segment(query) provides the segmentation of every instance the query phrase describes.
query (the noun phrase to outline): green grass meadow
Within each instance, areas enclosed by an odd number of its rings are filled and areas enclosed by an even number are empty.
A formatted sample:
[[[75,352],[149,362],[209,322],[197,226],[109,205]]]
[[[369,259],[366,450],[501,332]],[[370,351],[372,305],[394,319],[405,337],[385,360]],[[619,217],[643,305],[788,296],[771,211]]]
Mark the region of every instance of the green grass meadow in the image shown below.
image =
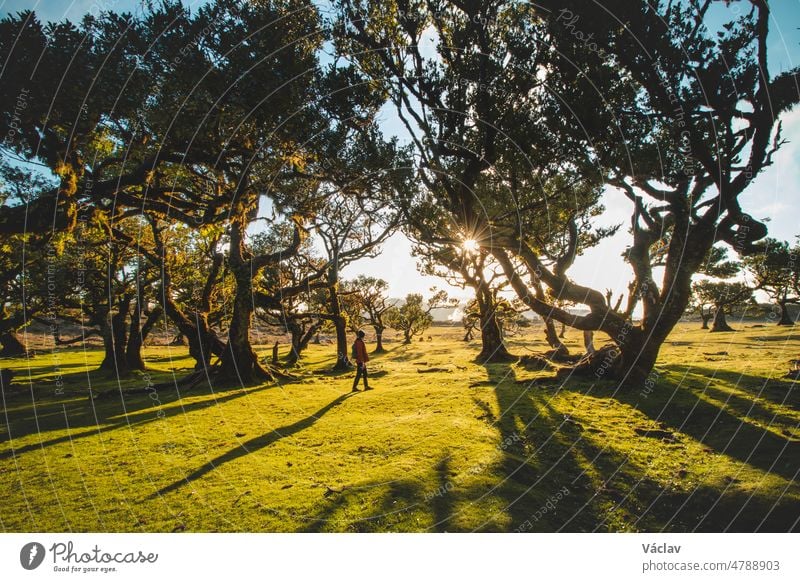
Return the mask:
[[[3,419],[0,425],[0,529],[7,531],[104,531],[137,532],[210,531],[272,532],[577,531],[787,531],[800,528],[800,393],[798,383],[782,379],[790,360],[800,355],[800,330],[742,323],[734,333],[711,334],[688,322],[677,328],[665,345],[655,372],[641,390],[619,390],[612,381],[547,380],[554,372],[531,371],[518,364],[480,365],[474,361],[480,342],[464,343],[460,328],[435,327],[423,342],[386,344],[389,352],[371,361],[373,391],[350,394],[353,374],[332,375],[334,347],[312,344],[299,367],[291,370],[298,380],[247,387],[198,387],[181,393],[174,389],[127,394],[187,373],[192,363],[183,347],[146,347],[144,356],[151,371],[122,381],[96,373],[102,350],[65,349],[0,362],[0,367],[15,369],[14,383],[3,392]],[[509,339],[510,350],[519,356],[546,350],[540,328]],[[573,351],[580,352],[580,332],[568,331],[566,340]]]

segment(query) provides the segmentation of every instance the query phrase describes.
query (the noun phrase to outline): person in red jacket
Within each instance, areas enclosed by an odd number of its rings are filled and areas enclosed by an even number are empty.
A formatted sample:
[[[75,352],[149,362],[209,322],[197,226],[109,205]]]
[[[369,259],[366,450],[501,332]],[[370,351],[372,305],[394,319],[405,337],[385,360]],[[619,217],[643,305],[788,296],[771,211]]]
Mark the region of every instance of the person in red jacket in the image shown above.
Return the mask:
[[[367,367],[367,363],[369,360],[365,343],[363,340],[365,333],[362,329],[356,333],[357,337],[353,345],[353,356],[356,362],[357,371],[353,385],[352,391],[358,391],[357,387],[360,379],[363,375],[364,383],[364,390],[371,390],[368,384]]]

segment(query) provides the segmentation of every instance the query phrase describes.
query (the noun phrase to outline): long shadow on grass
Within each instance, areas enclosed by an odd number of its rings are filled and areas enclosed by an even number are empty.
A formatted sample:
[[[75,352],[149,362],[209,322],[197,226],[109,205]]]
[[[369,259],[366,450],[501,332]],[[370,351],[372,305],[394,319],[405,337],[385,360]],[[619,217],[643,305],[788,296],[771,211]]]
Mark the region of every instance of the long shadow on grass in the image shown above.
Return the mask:
[[[158,391],[159,403],[147,395],[125,395],[124,399],[112,401],[102,399],[94,401],[94,413],[90,401],[84,398],[68,401],[39,402],[35,406],[35,416],[33,406],[7,412],[9,422],[6,435],[0,435],[0,442],[11,442],[10,450],[0,452],[0,460],[34,450],[131,426],[138,426],[203,409],[273,387],[271,384],[244,390],[240,388],[224,390],[194,390],[180,394],[176,390]],[[34,434],[43,435],[48,432],[68,429],[70,434],[52,438],[14,448],[13,441]],[[183,404],[182,398],[209,396],[204,400]]]
[[[673,364],[663,366],[666,369],[682,375],[686,373],[695,374],[710,379],[717,379],[730,384],[742,391],[768,400],[779,405],[791,405],[797,408],[800,403],[800,393],[798,383],[787,380],[769,378],[720,369],[704,367],[693,365],[689,366]]]
[[[687,388],[664,383],[646,397],[639,391],[628,389],[619,389],[614,385],[598,385],[593,392],[595,396],[608,396],[636,408],[666,428],[686,434],[717,451],[769,473],[774,473],[788,479],[794,479],[800,467],[800,441],[788,439],[756,425],[722,407],[700,399]]]
[[[423,505],[423,494],[418,481],[401,479],[389,482],[370,482],[333,494],[323,502],[324,506],[313,518],[309,518],[307,524],[299,529],[303,532],[350,532],[369,533],[399,531],[420,531],[411,526],[406,519],[407,513]],[[363,507],[364,498],[377,488],[386,489],[379,503],[374,501],[369,506],[374,508],[372,515],[352,518],[353,508]]]
[[[764,384],[759,388],[735,383],[729,387],[722,384],[726,381],[720,379],[720,374],[709,375],[693,368],[685,369],[674,366],[667,366],[668,369],[676,370],[682,376],[688,372],[686,380],[682,382],[682,387],[690,389],[694,393],[711,400],[717,405],[729,409],[742,418],[749,418],[769,425],[774,428],[787,427],[795,427],[798,423],[798,418],[790,414],[791,408],[789,400],[790,395],[794,396],[791,392],[791,388],[787,388],[784,396],[786,403],[776,398],[777,402],[767,397],[768,387]],[[758,401],[768,401],[770,406]]]
[[[501,446],[522,434],[530,445],[523,453],[511,446],[504,449],[503,483],[497,490],[507,501],[513,529],[524,531],[602,531],[617,530],[670,531],[786,531],[797,527],[797,492],[730,488],[694,487],[679,484],[684,478],[680,473],[659,482],[648,475],[647,467],[632,462],[631,451],[636,448],[657,450],[668,445],[646,437],[631,443],[631,450],[618,450],[602,439],[603,431],[613,427],[596,427],[567,418],[550,403],[557,389],[578,392],[601,405],[602,399],[613,398],[639,410],[668,428],[685,433],[719,451],[792,480],[798,475],[800,452],[793,443],[745,423],[736,417],[681,390],[677,396],[651,394],[648,399],[635,392],[617,390],[615,384],[570,382],[566,385],[546,387],[518,385],[512,368],[499,365],[486,366],[502,413],[496,424],[501,432]],[[548,507],[546,501],[564,486],[570,493]],[[707,423],[691,422],[700,418],[708,419]]]
[[[598,490],[616,504],[616,511],[627,509],[630,528],[648,531],[787,531],[797,527],[798,506],[797,491],[777,490],[773,488],[738,488],[735,478],[727,488],[675,486],[686,477],[676,473],[671,482],[656,482],[629,465],[625,454],[604,448],[592,461],[592,468],[603,477],[604,485]],[[661,424],[662,428],[687,435],[709,447],[708,452],[714,451],[732,457],[762,470],[784,476],[791,484],[800,470],[800,453],[797,444],[748,423],[713,404],[699,400],[688,389],[662,382],[647,397],[638,391],[618,388],[614,383],[596,383],[589,386],[576,382],[570,382],[560,388],[601,399],[611,398],[634,408]],[[650,447],[654,452],[665,447],[680,447],[680,443],[672,444],[644,436],[640,443],[631,445]]]
[[[439,532],[447,531],[447,524],[453,519],[453,499],[450,493],[450,463],[448,457],[443,457],[436,466],[436,472],[439,488],[436,495],[432,495],[431,504],[433,512],[434,521],[433,530]]]
[[[556,531],[566,526],[573,531],[586,531],[599,521],[598,506],[592,501],[583,504],[579,491],[591,491],[594,486],[581,464],[580,451],[576,449],[573,428],[562,415],[556,412],[549,403],[552,396],[535,386],[518,382],[514,368],[508,364],[485,364],[488,378],[494,385],[494,394],[500,410],[500,416],[493,424],[500,432],[500,449],[502,453],[500,472],[501,481],[495,491],[507,501],[506,511],[511,518],[510,529],[524,531]],[[565,488],[572,493],[562,497],[552,509],[546,508],[547,503]],[[579,518],[567,521],[579,514]]]
[[[194,481],[222,465],[268,446],[286,437],[291,436],[314,425],[319,418],[355,394],[347,393],[340,396],[309,416],[292,424],[274,430],[269,433],[256,437],[225,453],[216,457],[191,473],[184,478],[173,483],[161,489],[150,497],[155,497],[166,494]]]

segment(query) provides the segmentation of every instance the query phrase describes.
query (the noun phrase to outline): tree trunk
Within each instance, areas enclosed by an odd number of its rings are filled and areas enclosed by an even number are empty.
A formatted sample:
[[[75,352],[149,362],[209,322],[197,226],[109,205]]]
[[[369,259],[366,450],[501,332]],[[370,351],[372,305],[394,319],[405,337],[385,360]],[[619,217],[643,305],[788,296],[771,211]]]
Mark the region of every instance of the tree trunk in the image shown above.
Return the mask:
[[[553,320],[548,317],[543,317],[545,332],[545,337],[548,344],[552,349],[550,353],[550,357],[557,360],[557,359],[569,356],[569,350],[561,341],[559,337]]]
[[[144,325],[142,327],[140,321],[142,311],[138,302],[131,318],[131,324],[126,351],[126,359],[129,368],[133,370],[145,370],[146,368],[141,352],[145,341],[155,325],[160,319],[163,313],[163,309],[159,306],[155,307],[146,318]]]
[[[783,326],[790,326],[794,325],[794,322],[789,315],[788,306],[786,301],[782,301],[777,304],[780,310],[780,319],[776,325]]]
[[[584,346],[587,354],[591,355],[596,352],[593,342],[594,336],[594,332],[590,330],[583,331],[583,336]]]
[[[162,260],[159,264],[161,271],[161,296],[163,303],[163,308],[166,315],[178,328],[178,333],[170,345],[184,345],[188,342],[190,356],[195,360],[195,371],[205,370],[209,367],[212,354],[221,357],[226,345],[220,340],[211,328],[208,322],[208,316],[212,291],[223,261],[223,256],[219,253],[215,253],[211,267],[207,274],[200,303],[194,314],[194,321],[187,315],[179,304],[172,298],[171,274],[167,262]],[[153,223],[153,233],[159,256],[166,257],[160,232]],[[237,232],[241,232],[240,226]]]
[[[477,292],[481,330],[481,337],[482,347],[477,359],[480,363],[497,362],[507,362],[515,359],[508,351],[505,345],[502,335],[502,331],[496,316],[495,304],[489,290],[485,289]]]
[[[252,323],[253,310],[252,293],[252,277],[249,263],[244,263],[233,268],[236,285],[232,314],[228,336],[228,342],[221,355],[221,365],[219,373],[220,378],[229,381],[235,381],[247,384],[257,380],[272,379],[272,375],[259,364],[257,355],[252,347],[249,336]]]
[[[341,371],[349,369],[351,365],[348,355],[346,320],[342,313],[341,305],[336,287],[338,280],[338,273],[332,273],[328,281],[332,284],[329,288],[329,302],[330,318],[335,328],[336,340],[337,360],[333,371]]]
[[[195,360],[195,370],[206,369],[210,364],[212,355],[221,356],[225,348],[225,344],[216,335],[208,323],[207,314],[203,312],[194,312],[195,322],[190,319],[168,295],[165,301],[165,313],[179,329],[178,337],[185,338],[188,343],[190,356]],[[174,339],[171,345],[176,345]]]
[[[711,319],[712,315],[712,312],[703,312],[702,309],[700,315],[702,320],[702,324],[701,329],[709,329],[709,325],[708,324]]]
[[[291,345],[290,350],[286,357],[287,364],[295,364],[299,359],[301,354],[308,346],[312,339],[317,336],[318,330],[322,327],[323,323],[321,320],[316,323],[311,324],[305,331],[302,326],[291,321],[287,326],[291,335]]]
[[[350,361],[348,356],[347,337],[346,323],[344,317],[340,316],[332,318],[336,333],[337,357],[337,362],[333,369],[337,371],[345,370],[350,368]]]
[[[735,331],[728,324],[726,318],[724,307],[717,307],[715,311],[711,332],[726,332]]]
[[[541,316],[543,320],[545,331],[545,337],[548,344],[552,349],[548,355],[555,360],[569,356],[569,350],[561,341],[555,327],[554,320],[547,314]],[[541,301],[545,301],[545,296],[544,289],[540,281],[536,281],[534,286],[537,299]]]
[[[376,347],[373,353],[378,354],[385,353],[385,349],[382,342],[382,337],[384,330],[384,328],[380,326],[374,326],[376,334]]]
[[[494,362],[506,362],[515,359],[513,355],[509,353],[502,338],[501,331],[498,325],[495,317],[491,316],[486,319],[486,322],[482,324],[481,331],[482,350],[478,356],[478,361],[483,363]]]
[[[614,376],[619,382],[627,387],[642,390],[648,385],[648,379],[651,375],[663,340],[655,340],[641,333],[634,334],[637,339],[620,348],[620,365]]]
[[[145,364],[141,354],[141,350],[143,343],[141,323],[142,310],[140,302],[137,302],[134,307],[131,320],[126,350],[126,358],[127,366],[132,370],[145,370]]]
[[[155,326],[160,320],[164,312],[161,306],[156,306],[150,313],[147,317],[141,331],[142,343],[146,341],[150,333]]]
[[[659,334],[649,335],[638,328],[630,327],[616,337],[615,345],[607,345],[586,355],[574,368],[563,368],[557,373],[557,377],[577,376],[588,377],[599,380],[614,380],[629,388],[642,389],[649,385],[649,380],[663,340],[659,337],[663,330],[658,330]]]
[[[321,320],[316,323],[312,324],[308,329],[302,336],[298,345],[298,354],[305,350],[308,346],[311,341],[312,337],[317,337],[318,331],[323,325],[323,323]]]
[[[131,298],[125,297],[119,301],[117,312],[113,314],[107,324],[102,326],[102,332],[105,354],[99,369],[108,372],[113,372],[119,377],[127,375],[130,371],[126,357],[127,331],[127,322],[129,318]]]
[[[8,331],[0,335],[0,345],[2,345],[2,349],[0,351],[0,357],[15,357],[27,355],[28,351],[25,345],[15,331]]]
[[[301,325],[295,321],[291,320],[287,322],[287,329],[290,334],[290,350],[286,357],[287,364],[295,364],[299,360],[301,349],[301,341],[303,334],[303,330]]]
[[[412,337],[410,328],[405,330],[403,330],[404,336],[404,344],[411,344],[412,342]]]

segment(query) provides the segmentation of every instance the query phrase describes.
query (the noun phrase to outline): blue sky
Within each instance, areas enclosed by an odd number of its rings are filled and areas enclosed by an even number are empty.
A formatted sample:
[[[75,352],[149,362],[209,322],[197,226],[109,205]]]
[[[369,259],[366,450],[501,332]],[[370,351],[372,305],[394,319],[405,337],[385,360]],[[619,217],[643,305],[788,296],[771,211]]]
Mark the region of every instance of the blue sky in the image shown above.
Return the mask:
[[[800,107],[783,116],[783,136],[789,141],[775,157],[773,165],[756,178],[742,198],[742,207],[757,218],[770,218],[770,236],[790,240],[800,233],[798,214],[800,207]],[[417,273],[409,242],[401,235],[396,235],[386,243],[382,255],[377,259],[360,261],[348,267],[343,274],[346,278],[361,273],[382,277],[389,282],[392,295],[398,297],[410,292],[426,292],[432,285],[445,286],[440,279],[422,276]],[[630,269],[619,258],[629,239],[624,226],[615,237],[606,240],[577,260],[570,274],[579,282],[603,290],[610,288],[619,293],[624,291],[631,276]],[[773,75],[800,65],[800,0],[778,0],[771,2],[772,16],[769,41],[770,68]],[[139,12],[142,4],[136,0],[0,0],[0,14],[29,9],[35,10],[42,20],[80,19],[85,13],[106,10]],[[605,198],[607,210],[599,222],[603,224],[630,223],[630,203],[623,195],[610,191]],[[715,2],[711,19],[722,21],[731,13],[748,10],[749,2],[740,0],[726,6],[724,2]],[[383,121],[387,133],[398,132],[398,124],[387,113]],[[204,0],[186,0],[186,4],[197,6]],[[465,293],[452,289],[454,293],[466,297]]]

